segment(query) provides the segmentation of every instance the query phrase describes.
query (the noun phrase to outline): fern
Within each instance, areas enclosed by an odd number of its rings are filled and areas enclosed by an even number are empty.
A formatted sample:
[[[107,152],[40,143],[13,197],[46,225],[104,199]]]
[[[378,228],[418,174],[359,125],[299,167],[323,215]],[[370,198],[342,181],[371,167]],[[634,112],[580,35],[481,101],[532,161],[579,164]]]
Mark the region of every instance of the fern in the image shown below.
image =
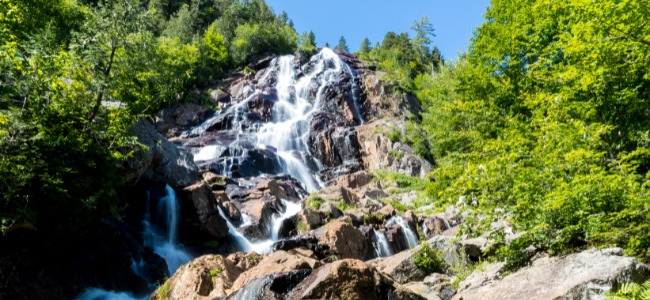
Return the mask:
[[[620,288],[614,293],[607,293],[607,300],[650,300],[650,280],[649,280],[642,284],[632,283],[626,283],[622,284]]]

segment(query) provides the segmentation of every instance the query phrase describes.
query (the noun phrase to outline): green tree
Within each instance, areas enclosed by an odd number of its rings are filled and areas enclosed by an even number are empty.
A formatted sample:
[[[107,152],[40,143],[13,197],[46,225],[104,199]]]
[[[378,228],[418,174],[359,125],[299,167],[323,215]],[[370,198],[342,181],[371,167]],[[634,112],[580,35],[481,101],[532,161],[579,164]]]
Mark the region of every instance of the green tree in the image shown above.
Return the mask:
[[[342,36],[341,36],[337,45],[334,49],[337,50],[342,51],[349,52],[349,50],[347,46],[345,38]]]
[[[359,52],[366,54],[369,53],[372,49],[370,46],[370,42],[368,38],[367,37],[362,41]]]
[[[194,38],[194,23],[196,19],[196,11],[191,9],[188,5],[183,5],[169,20],[166,24],[164,29],[161,35],[171,38],[178,38],[182,42],[187,44],[191,42]]]

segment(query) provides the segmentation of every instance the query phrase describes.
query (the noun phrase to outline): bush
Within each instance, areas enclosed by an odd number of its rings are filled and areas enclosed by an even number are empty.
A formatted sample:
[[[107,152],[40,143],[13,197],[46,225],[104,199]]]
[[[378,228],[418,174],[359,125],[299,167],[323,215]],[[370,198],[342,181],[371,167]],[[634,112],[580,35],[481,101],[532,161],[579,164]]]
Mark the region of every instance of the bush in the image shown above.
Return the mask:
[[[444,264],[442,257],[441,251],[435,248],[431,248],[426,241],[422,241],[419,249],[415,249],[414,261],[415,265],[427,273],[441,272]]]

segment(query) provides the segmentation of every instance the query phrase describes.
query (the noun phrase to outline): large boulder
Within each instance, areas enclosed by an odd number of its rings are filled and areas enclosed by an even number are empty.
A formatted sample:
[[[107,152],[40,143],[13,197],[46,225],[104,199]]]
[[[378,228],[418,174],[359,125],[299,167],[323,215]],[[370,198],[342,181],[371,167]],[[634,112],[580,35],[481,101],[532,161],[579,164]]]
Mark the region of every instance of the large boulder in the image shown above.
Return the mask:
[[[425,299],[420,296],[408,290],[379,273],[362,261],[351,259],[345,259],[328,264],[316,270],[297,287],[293,291],[289,299],[415,299]]]
[[[254,267],[244,272],[233,282],[232,287],[233,291],[239,290],[252,280],[260,277],[274,273],[301,270],[308,270],[315,269],[321,266],[321,264],[310,250],[296,249],[294,250],[284,251],[280,250],[266,256]]]
[[[135,185],[141,178],[156,183],[165,183],[175,187],[182,187],[190,185],[197,181],[198,168],[194,162],[192,154],[180,149],[170,142],[157,132],[153,125],[147,119],[141,118],[129,129],[129,133],[147,148],[137,148],[129,158],[118,165],[118,170],[125,180],[127,185]],[[134,148],[122,149],[124,154],[131,152]]]
[[[532,266],[523,269],[500,279],[494,268],[488,268],[483,272],[473,274],[460,284],[459,293],[453,298],[458,300],[485,299],[575,299],[604,299],[607,292],[620,285],[627,282],[641,282],[650,277],[650,269],[634,258],[622,256],[623,250],[619,248],[609,248],[607,249],[593,249],[562,257],[544,257],[533,262]]]
[[[182,200],[185,214],[191,220],[196,220],[199,224],[200,229],[208,233],[214,238],[219,239],[225,238],[228,233],[228,229],[226,221],[220,215],[218,209],[218,204],[213,193],[207,185],[203,182],[198,183],[184,188],[178,193],[178,198]]]
[[[197,258],[180,267],[171,278],[170,278],[149,296],[149,300],[160,300],[164,299],[175,300],[195,300],[213,299],[227,296],[234,281],[245,271],[257,265],[261,258],[255,253],[246,254],[239,252],[226,257],[219,255],[205,255]]]
[[[366,260],[370,259],[374,257],[374,251],[370,239],[362,232],[358,229],[347,223],[342,221],[336,221],[327,225],[324,233],[320,238],[320,243],[329,247],[329,255],[339,259],[352,258]]]
[[[426,277],[427,273],[414,264],[414,251],[406,250],[389,257],[377,260],[370,264],[378,269],[381,272],[389,276],[394,280],[400,283],[404,283],[412,281],[421,281]]]
[[[194,104],[187,104],[176,107],[164,109],[158,112],[153,116],[154,126],[158,132],[168,138],[178,136],[183,132],[195,126],[200,124],[208,118],[213,115],[214,112],[210,109]]]

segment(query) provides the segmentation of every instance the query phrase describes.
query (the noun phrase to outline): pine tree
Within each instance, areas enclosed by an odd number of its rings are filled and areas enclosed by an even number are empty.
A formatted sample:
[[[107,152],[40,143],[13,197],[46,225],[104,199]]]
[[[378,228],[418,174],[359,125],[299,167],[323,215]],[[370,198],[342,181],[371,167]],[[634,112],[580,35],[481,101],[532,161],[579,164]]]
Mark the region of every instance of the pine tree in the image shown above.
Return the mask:
[[[341,51],[349,52],[349,50],[346,44],[346,40],[345,40],[344,36],[341,36],[339,42],[339,44],[333,49]]]
[[[366,37],[362,42],[360,48],[360,52],[363,53],[369,53],[371,50],[370,46],[370,42],[368,38]]]

